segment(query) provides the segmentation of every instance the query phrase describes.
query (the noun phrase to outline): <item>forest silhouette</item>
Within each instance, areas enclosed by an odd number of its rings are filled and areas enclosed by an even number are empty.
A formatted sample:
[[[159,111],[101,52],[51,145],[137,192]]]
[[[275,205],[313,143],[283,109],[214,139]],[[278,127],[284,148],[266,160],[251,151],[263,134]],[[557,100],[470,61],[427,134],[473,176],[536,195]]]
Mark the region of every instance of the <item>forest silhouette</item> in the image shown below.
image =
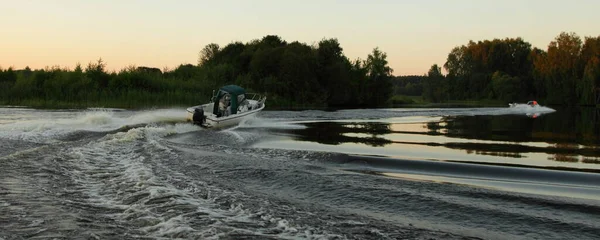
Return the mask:
[[[313,45],[297,42],[286,42],[278,36],[270,35],[246,43],[234,42],[222,47],[213,43],[207,45],[200,51],[197,65],[183,64],[174,69],[162,71],[158,68],[129,66],[119,71],[108,72],[106,63],[101,59],[84,67],[79,64],[73,69],[54,67],[33,70],[28,67],[24,69],[0,68],[0,104],[39,107],[112,107],[131,108],[177,106],[188,106],[208,101],[213,90],[227,84],[237,84],[251,91],[266,94],[269,106],[285,108],[322,107],[381,107],[396,103],[408,103],[393,95],[421,96],[427,102],[447,102],[459,100],[493,100],[507,102],[535,99],[549,105],[596,105],[600,100],[600,37],[587,37],[583,40],[574,33],[563,32],[549,44],[547,50],[532,48],[531,44],[520,38],[497,39],[473,42],[453,48],[448,55],[443,72],[441,67],[435,63],[424,76],[392,76],[393,71],[388,65],[387,54],[377,47],[364,59],[351,60],[343,54],[343,49],[337,39],[324,39]]]

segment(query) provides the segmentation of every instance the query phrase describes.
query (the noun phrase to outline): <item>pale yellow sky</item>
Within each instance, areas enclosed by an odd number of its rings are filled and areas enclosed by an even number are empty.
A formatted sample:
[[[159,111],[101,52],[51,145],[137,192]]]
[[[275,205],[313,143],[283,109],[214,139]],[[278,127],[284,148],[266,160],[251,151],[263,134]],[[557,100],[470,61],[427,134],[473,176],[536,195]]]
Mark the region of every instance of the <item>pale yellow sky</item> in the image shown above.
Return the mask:
[[[600,35],[600,29],[597,24],[600,20],[600,1],[584,0],[575,1],[534,0],[526,1],[456,0],[452,1],[436,0],[411,1],[393,0],[366,1],[350,0],[345,1],[323,0],[289,1],[267,0],[239,1],[230,0],[218,1],[107,0],[101,1],[67,0],[48,1],[44,0],[16,1],[0,0],[0,66],[20,69],[25,67],[40,68],[57,65],[71,68],[78,62],[84,64],[101,58],[108,64],[108,68],[118,70],[129,65],[173,68],[181,64],[197,62],[198,53],[205,45],[213,42],[223,46],[234,41],[247,42],[268,35],[278,35],[288,42],[297,41],[312,44],[324,38],[337,38],[349,59],[364,58],[376,47],[387,53],[389,64],[394,70],[395,75],[424,74],[432,64],[443,65],[448,54],[453,47],[465,44],[469,41],[511,37],[521,37],[536,47],[544,48],[562,31],[574,32],[582,37]]]

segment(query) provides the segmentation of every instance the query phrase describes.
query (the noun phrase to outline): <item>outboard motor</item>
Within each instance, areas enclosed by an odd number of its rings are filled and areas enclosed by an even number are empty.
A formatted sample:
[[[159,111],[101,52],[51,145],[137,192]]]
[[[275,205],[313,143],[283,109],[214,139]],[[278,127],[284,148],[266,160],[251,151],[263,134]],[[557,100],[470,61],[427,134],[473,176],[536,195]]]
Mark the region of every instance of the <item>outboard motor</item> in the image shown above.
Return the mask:
[[[204,116],[204,112],[202,108],[196,108],[194,111],[193,117],[192,119],[194,124],[202,125],[205,123],[206,117]]]

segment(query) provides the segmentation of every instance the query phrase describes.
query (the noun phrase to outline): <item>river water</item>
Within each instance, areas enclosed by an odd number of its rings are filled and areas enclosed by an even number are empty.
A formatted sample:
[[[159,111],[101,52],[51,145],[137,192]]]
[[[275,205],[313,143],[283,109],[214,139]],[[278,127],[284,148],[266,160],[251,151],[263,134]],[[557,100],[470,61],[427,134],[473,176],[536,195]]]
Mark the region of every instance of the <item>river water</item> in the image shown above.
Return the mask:
[[[115,109],[49,110],[6,107],[0,110],[0,239],[156,239],[173,238],[196,239],[600,239],[600,112],[596,109],[561,110],[517,108],[366,109],[331,111],[265,111],[234,128],[217,130],[205,129],[185,123],[185,109],[165,109],[134,111]]]

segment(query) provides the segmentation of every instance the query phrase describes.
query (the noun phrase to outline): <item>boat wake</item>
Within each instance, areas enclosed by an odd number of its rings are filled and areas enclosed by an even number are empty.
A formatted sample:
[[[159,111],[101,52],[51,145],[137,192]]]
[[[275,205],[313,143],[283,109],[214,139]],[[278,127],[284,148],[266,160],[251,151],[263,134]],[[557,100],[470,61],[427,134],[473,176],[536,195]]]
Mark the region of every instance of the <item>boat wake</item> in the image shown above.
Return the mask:
[[[443,134],[453,122],[444,120],[446,116],[523,114],[528,112],[504,108],[464,108],[460,109],[368,109],[336,111],[264,111],[232,128],[206,130],[185,121],[184,109],[137,111],[99,109],[90,111],[49,111],[25,109],[0,109],[0,224],[0,239],[51,238],[253,239],[572,239],[598,239],[600,217],[598,176],[595,172],[557,171],[536,166],[528,167],[484,161],[500,160],[527,164],[524,158],[507,159],[479,154],[475,151],[517,152],[558,153],[563,150],[545,150],[547,143],[533,143],[534,148],[523,143],[507,144],[490,139],[461,139]],[[466,147],[459,144],[476,144],[484,148]],[[517,116],[521,122],[533,122]]]
[[[244,120],[237,126],[231,129],[246,129],[250,128],[259,129],[305,129],[307,126],[297,124],[293,122],[280,120],[263,118],[258,117],[249,118]]]
[[[450,161],[452,160],[438,161],[424,160],[418,161],[384,157],[378,157],[359,155],[348,155],[347,157],[338,159],[343,165],[346,170],[374,174],[380,174],[385,176],[428,181],[461,184],[498,189],[529,194],[533,193],[542,195],[557,196],[594,200],[600,200],[600,175],[595,171],[591,172],[567,171],[559,171],[542,167],[534,167],[522,165],[516,165],[464,162]]]
[[[0,125],[0,137],[8,139],[21,140],[38,143],[45,143],[52,142],[77,132],[110,132],[124,130],[152,124],[173,124],[185,122],[185,110],[181,109],[162,109],[137,112],[133,115],[129,112],[106,110],[95,110],[83,112],[79,112],[61,113],[60,116],[51,112],[44,112],[40,111],[37,118],[26,120],[13,121]]]

